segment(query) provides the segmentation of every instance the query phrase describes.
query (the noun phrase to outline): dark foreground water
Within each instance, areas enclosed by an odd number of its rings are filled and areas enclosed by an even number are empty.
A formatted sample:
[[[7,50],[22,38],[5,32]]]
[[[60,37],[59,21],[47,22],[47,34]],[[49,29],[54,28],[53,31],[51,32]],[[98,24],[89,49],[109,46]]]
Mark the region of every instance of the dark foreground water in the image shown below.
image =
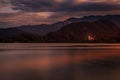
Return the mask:
[[[120,45],[118,44],[72,44],[7,44],[1,43],[0,46],[0,80],[120,80]]]

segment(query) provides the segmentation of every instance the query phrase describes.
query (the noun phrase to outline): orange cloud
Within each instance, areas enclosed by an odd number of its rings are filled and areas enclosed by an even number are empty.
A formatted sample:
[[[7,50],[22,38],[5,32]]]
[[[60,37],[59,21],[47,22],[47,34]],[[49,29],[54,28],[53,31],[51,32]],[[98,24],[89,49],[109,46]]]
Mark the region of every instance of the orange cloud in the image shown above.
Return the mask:
[[[45,19],[49,17],[55,13],[52,12],[39,12],[35,13],[32,14],[36,15],[38,17],[39,17],[43,19]]]

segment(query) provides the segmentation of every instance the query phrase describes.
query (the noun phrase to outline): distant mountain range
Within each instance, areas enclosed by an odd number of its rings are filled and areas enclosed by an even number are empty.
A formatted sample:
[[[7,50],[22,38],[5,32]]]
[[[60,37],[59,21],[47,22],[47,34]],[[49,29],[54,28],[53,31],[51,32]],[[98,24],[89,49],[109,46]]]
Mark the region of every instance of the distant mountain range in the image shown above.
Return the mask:
[[[77,42],[117,42],[117,40],[118,40],[120,36],[119,37],[120,33],[120,29],[117,25],[110,21],[106,20],[98,20],[94,22],[78,22],[69,24],[65,26],[59,30],[55,32],[52,32],[45,36],[44,38],[46,39],[43,39],[47,41],[45,42],[57,42],[55,41],[60,42],[74,42],[72,43]]]
[[[120,42],[120,15],[108,15],[104,16],[85,16],[81,18],[70,18],[62,22],[58,22],[50,25],[46,25],[46,24],[30,26],[31,25],[22,26],[14,28],[2,29],[0,29],[0,42]]]

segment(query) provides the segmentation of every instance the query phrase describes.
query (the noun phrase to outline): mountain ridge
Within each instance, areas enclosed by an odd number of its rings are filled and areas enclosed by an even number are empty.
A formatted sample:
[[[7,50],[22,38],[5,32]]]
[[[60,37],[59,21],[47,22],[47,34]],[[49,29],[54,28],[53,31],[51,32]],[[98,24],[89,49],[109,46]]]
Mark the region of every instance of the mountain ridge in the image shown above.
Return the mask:
[[[118,24],[116,25],[120,27],[120,15],[106,15],[102,16],[98,15],[96,16],[93,15],[89,16],[85,16],[81,18],[77,18],[73,17],[70,18],[65,20],[65,21],[58,22],[53,24],[48,25],[48,24],[34,25],[25,25],[18,27],[14,27],[22,31],[30,33],[37,34],[41,36],[47,35],[48,33],[53,32],[59,30],[64,26],[72,23],[79,22],[85,22],[86,21],[91,22],[101,19],[109,20],[115,23],[116,24]]]
[[[117,38],[119,38],[120,30],[120,29],[117,25],[110,21],[106,20],[97,20],[99,21],[91,22],[80,22],[72,23],[63,27],[63,28],[58,31],[49,33],[49,34],[45,36],[45,40],[48,40],[45,42],[71,42],[69,43],[74,42],[72,43],[76,42],[116,42]],[[88,40],[88,36],[93,36],[94,38],[95,39],[91,41],[90,39],[90,41]]]
[[[108,42],[119,42],[119,36],[118,36],[120,33],[120,27],[117,23],[118,20],[119,23],[120,15],[116,15],[112,16],[112,15],[106,15],[108,16],[103,16],[104,18],[100,17],[102,16],[97,16],[97,19],[96,16],[90,16],[86,17],[86,16],[82,18],[70,18],[63,22],[59,22],[51,25],[42,24],[41,26],[37,25],[33,26],[22,26],[17,28],[0,29],[0,38],[4,43],[4,38],[7,42],[7,39],[12,40],[13,38],[13,42],[19,40],[17,41],[28,42],[89,42],[87,38],[93,39],[94,38],[93,42],[107,42],[108,39]],[[66,39],[66,41],[62,40],[61,41],[61,36],[64,39]],[[114,20],[117,20],[114,22],[113,20],[112,22],[112,18]],[[86,35],[86,40],[85,37],[81,37],[84,36]],[[109,21],[108,18],[111,18]],[[22,40],[22,38],[24,39],[26,40]],[[98,41],[98,39],[100,40],[102,41]],[[72,41],[67,41],[69,40],[71,40]],[[81,38],[83,40],[80,40]],[[67,29],[66,27],[67,25]],[[79,37],[80,39],[78,39]],[[111,41],[110,39],[111,37]],[[90,42],[92,42],[91,40]]]

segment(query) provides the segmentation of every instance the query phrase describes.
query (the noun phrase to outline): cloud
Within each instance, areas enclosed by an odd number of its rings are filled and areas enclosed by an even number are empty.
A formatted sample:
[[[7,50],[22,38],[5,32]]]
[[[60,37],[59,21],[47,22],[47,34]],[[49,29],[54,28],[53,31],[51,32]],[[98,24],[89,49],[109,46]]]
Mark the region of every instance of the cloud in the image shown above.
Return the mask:
[[[35,1],[31,0],[0,0],[0,12],[6,13],[10,12],[11,13],[23,11],[32,12],[65,12],[80,11],[104,11],[108,10],[106,11],[115,10],[120,10],[120,1],[118,0],[109,0],[109,3],[108,0],[33,0]]]
[[[13,9],[15,6],[11,4],[9,0],[0,0],[0,13],[13,13],[20,12],[20,10],[17,10]]]
[[[12,5],[8,5],[0,9],[0,13],[14,13],[22,11],[20,10],[14,10]]]
[[[35,25],[45,23],[53,23],[58,21],[62,21],[70,17],[80,17],[88,15],[101,15],[116,14],[120,14],[120,0],[86,0],[0,0],[0,24],[2,28],[5,27],[11,27],[23,25]]]
[[[63,11],[109,11],[116,10],[120,10],[120,5],[116,4],[102,3],[104,2],[100,3],[81,3],[80,5],[70,6],[72,5],[68,6],[60,7],[60,9],[58,10]]]
[[[111,10],[120,10],[120,4],[116,3],[118,4],[114,3],[110,3],[113,2],[111,1],[116,2],[112,0],[112,1],[110,0],[109,4],[107,0],[107,3],[106,0],[90,0],[92,1],[88,0],[68,0],[70,1],[66,0],[67,1],[63,0],[34,0],[36,1],[30,0],[20,0],[18,1],[14,0],[12,1],[13,5],[18,6],[13,9],[19,9],[25,11],[29,11],[38,12],[36,11],[40,12],[38,11],[45,12],[43,11],[47,12],[45,11],[49,12],[47,11],[51,12],[70,11],[104,11],[108,10],[106,11]],[[74,3],[80,3],[78,4],[72,4]],[[56,4],[59,3],[61,4]]]
[[[0,12],[5,13],[10,13],[14,12],[13,13],[22,11],[33,12],[65,12],[80,11],[101,11],[120,10],[120,1],[118,0],[109,0],[109,3],[108,0],[33,0],[35,1],[31,0],[0,0]]]
[[[11,1],[12,5],[13,5],[17,6],[13,9],[20,9],[24,11],[49,11],[47,10],[52,9],[55,5],[53,1],[54,0],[50,1],[52,0],[34,0],[36,1],[30,0],[22,0],[16,1],[18,0],[13,0]]]
[[[1,22],[4,28],[9,27],[13,27],[23,25],[35,25],[39,24],[48,23],[50,22],[51,24],[51,19],[50,21],[49,17],[55,14],[52,12],[22,12],[20,13],[13,13],[15,14],[11,13],[11,14],[6,13],[2,14],[1,12],[0,16],[1,18],[0,17],[0,22]],[[2,27],[1,25],[0,27]]]

